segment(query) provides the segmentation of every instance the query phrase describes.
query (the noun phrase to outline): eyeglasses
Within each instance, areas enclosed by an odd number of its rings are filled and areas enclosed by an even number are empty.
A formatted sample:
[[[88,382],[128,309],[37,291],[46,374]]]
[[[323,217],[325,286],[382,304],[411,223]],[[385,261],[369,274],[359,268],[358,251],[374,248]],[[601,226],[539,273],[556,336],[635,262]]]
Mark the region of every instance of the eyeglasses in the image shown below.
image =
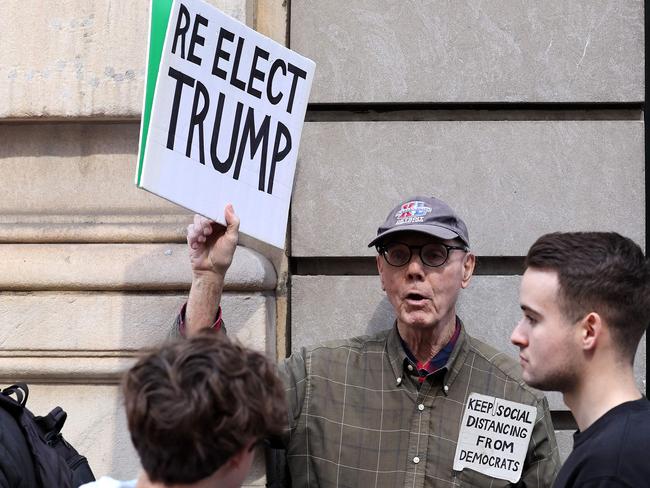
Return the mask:
[[[441,243],[431,243],[420,246],[412,246],[402,243],[388,243],[390,244],[376,246],[378,253],[382,255],[388,264],[397,267],[403,266],[410,262],[414,250],[419,250],[419,256],[423,264],[430,267],[439,267],[445,264],[448,258],[450,251],[455,250],[470,251],[466,246],[452,246]]]

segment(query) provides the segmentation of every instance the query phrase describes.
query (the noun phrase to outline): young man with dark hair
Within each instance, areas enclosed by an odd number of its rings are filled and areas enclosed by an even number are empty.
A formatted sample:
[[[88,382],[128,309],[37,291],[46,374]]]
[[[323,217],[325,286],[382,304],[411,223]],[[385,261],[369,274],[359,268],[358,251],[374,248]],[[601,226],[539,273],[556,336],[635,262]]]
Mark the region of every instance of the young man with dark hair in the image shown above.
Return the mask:
[[[256,444],[270,437],[281,435],[286,425],[286,409],[283,385],[275,374],[275,366],[262,354],[245,348],[230,341],[222,334],[207,330],[191,338],[167,344],[143,357],[126,375],[123,382],[125,407],[131,438],[140,458],[144,471],[137,480],[121,482],[105,477],[85,487],[146,488],[160,487],[225,488],[241,486],[251,466]]]
[[[521,308],[524,316],[513,331],[512,342],[519,347],[524,380],[530,385],[540,389],[561,391],[576,420],[579,429],[574,436],[574,448],[555,481],[554,487],[647,487],[650,482],[650,404],[640,391],[635,381],[633,363],[636,350],[650,319],[650,269],[641,249],[632,241],[615,233],[577,232],[546,234],[534,243],[526,258],[520,293]]]

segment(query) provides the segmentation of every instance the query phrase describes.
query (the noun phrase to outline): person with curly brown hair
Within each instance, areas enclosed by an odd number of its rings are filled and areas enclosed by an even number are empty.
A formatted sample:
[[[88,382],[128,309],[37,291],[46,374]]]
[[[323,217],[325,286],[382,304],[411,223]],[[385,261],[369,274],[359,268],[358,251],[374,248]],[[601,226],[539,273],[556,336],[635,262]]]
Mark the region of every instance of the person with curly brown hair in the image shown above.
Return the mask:
[[[204,331],[189,339],[171,342],[145,355],[126,373],[122,385],[127,419],[132,441],[140,458],[143,470],[138,479],[124,482],[105,477],[84,486],[97,488],[234,487],[240,487],[251,466],[256,445],[283,432],[286,422],[286,410],[284,389],[275,372],[275,365],[260,353],[243,347],[212,331]]]

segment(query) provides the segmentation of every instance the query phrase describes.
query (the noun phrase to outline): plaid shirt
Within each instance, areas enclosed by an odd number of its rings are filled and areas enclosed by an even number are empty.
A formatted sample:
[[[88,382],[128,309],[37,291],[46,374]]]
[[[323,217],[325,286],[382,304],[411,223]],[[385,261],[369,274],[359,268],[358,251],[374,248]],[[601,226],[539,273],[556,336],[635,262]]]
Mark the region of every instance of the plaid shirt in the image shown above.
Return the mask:
[[[408,375],[409,362],[395,327],[374,336],[365,336],[303,349],[281,363],[280,368],[287,386],[290,429],[287,436],[287,457],[293,487],[449,487],[453,486],[492,487],[512,486],[509,482],[489,477],[468,469],[456,473],[452,468],[462,416],[470,393],[490,395],[536,406],[537,417],[518,486],[537,487],[550,486],[559,468],[559,456],[547,402],[543,396],[525,385],[518,372],[518,365],[509,357],[467,335],[462,327],[447,365],[420,384],[417,376]]]

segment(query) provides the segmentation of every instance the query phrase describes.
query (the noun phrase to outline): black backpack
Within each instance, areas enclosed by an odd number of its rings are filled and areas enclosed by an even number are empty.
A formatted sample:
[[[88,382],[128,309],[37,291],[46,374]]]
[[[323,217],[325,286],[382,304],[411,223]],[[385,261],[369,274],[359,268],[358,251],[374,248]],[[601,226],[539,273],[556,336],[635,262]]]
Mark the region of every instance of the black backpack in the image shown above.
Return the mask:
[[[36,477],[40,482],[42,488],[76,488],[85,483],[96,480],[85,457],[81,455],[65,440],[60,432],[68,415],[60,407],[56,407],[47,416],[35,416],[25,406],[29,392],[27,385],[23,383],[18,383],[0,391],[0,407],[10,413],[21,429],[32,456]]]

